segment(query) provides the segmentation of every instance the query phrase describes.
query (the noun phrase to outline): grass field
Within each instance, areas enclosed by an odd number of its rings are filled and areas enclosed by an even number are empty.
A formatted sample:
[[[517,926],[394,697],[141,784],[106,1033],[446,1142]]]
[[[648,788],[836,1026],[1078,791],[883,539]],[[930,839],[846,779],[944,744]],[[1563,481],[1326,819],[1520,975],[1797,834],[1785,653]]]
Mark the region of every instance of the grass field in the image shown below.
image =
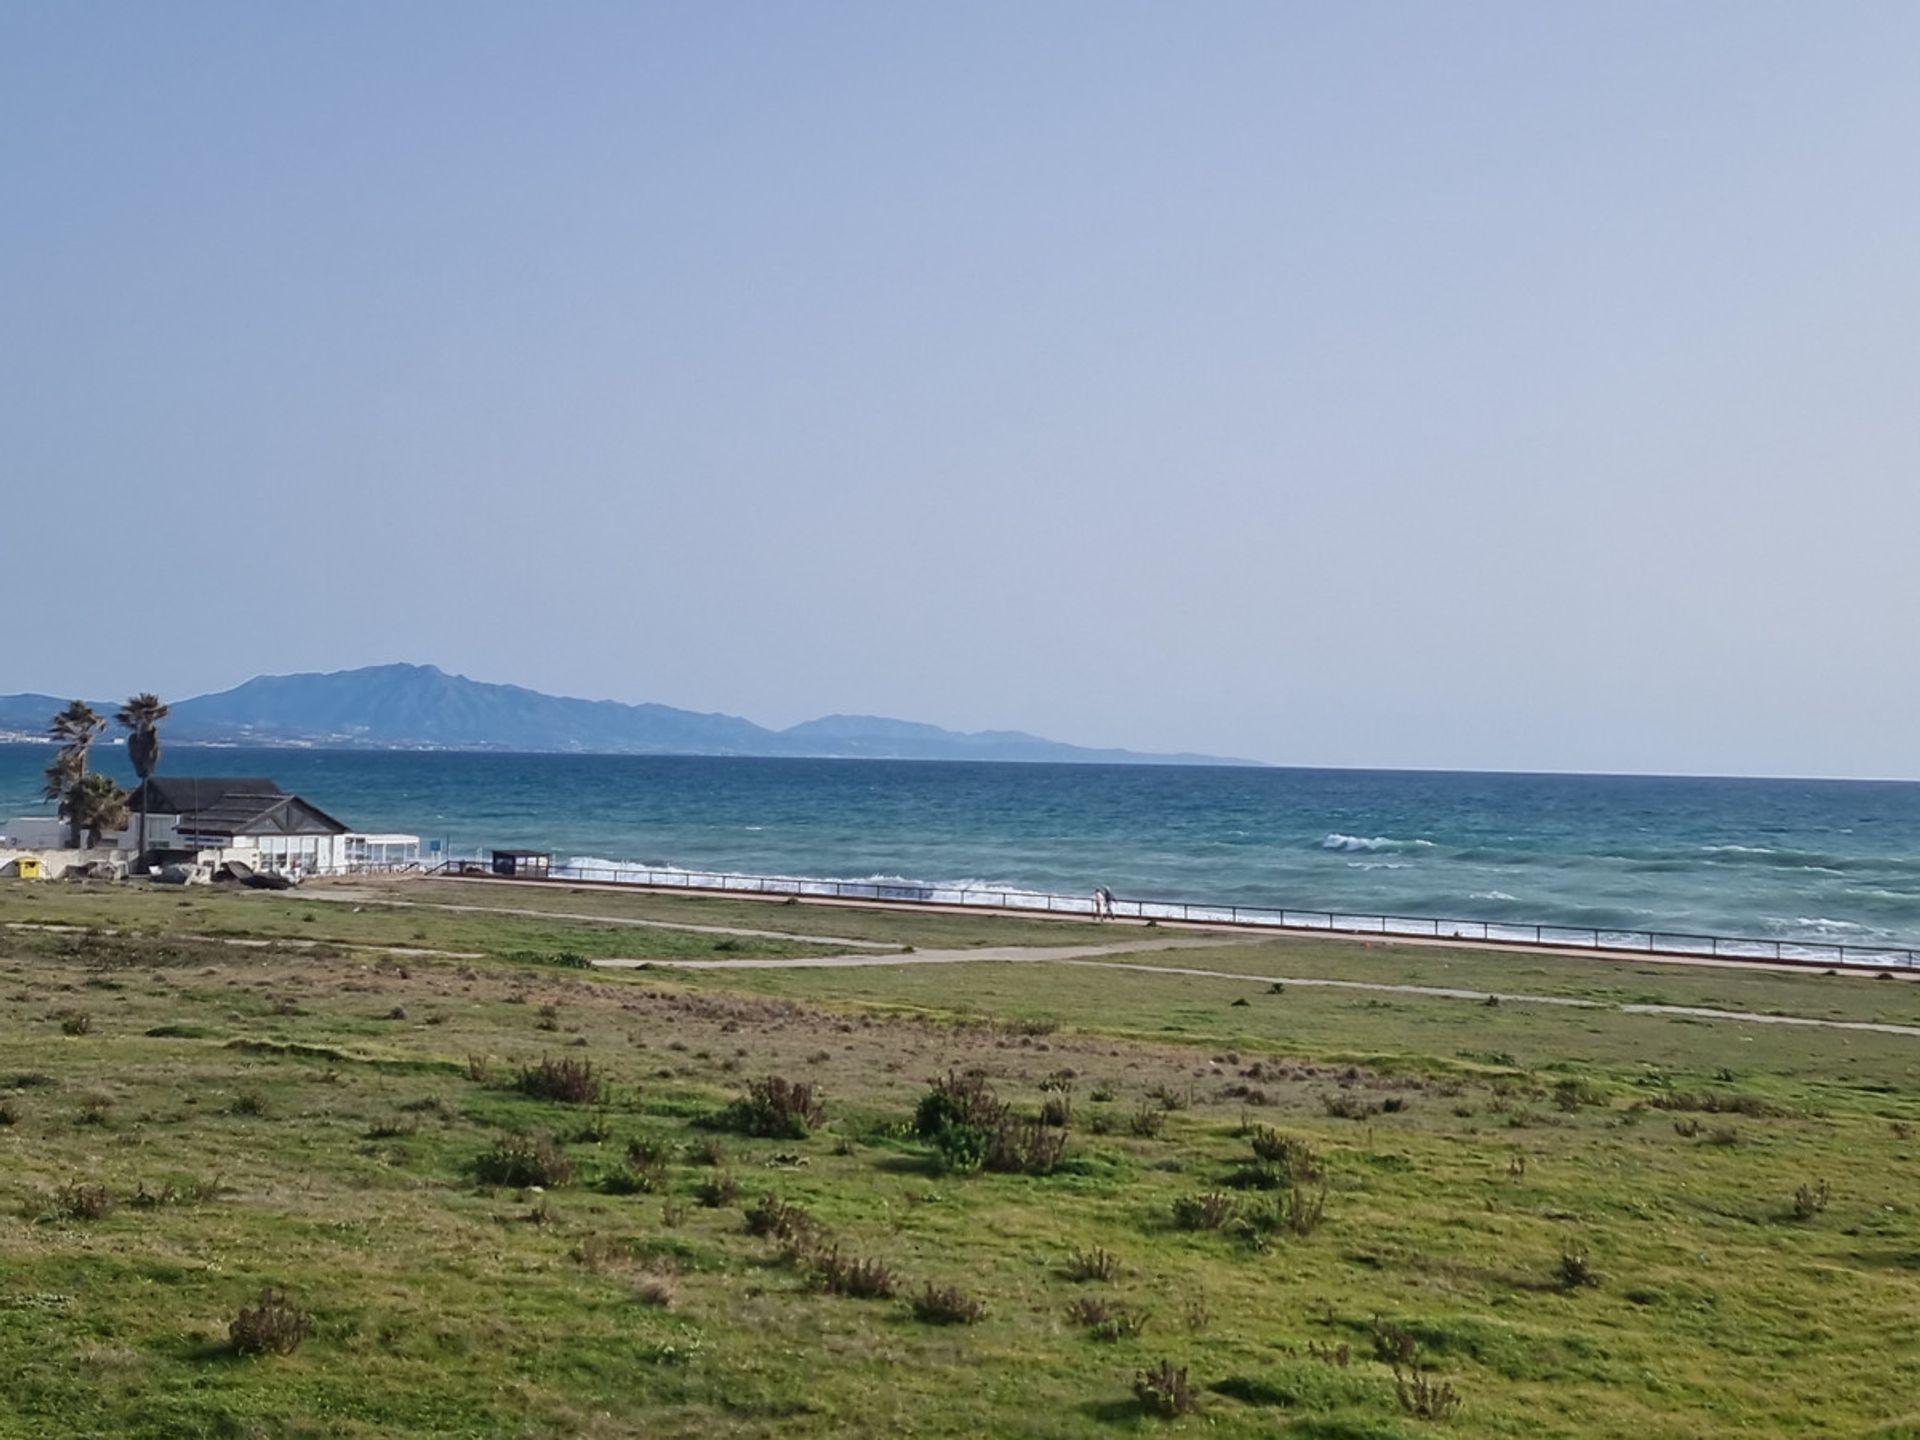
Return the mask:
[[[1073,924],[453,883],[355,891],[349,900],[0,882],[0,1405],[0,1436],[1281,1435],[1920,1436],[1920,1037],[1621,1013],[1613,1003],[1673,1003],[1830,1019],[1914,1021],[1920,992],[1908,983],[1284,938],[1059,964],[1041,946],[1145,943],[1151,932]],[[675,970],[677,959],[831,958],[848,940],[931,950],[1035,946],[1030,959],[917,965],[909,953],[852,968]],[[930,1141],[914,1125],[931,1080],[976,1070],[1012,1109],[1005,1124],[950,1122]],[[271,1286],[307,1324],[291,1353],[238,1354],[229,1326]],[[1311,987],[1309,977],[1592,998],[1592,1010]],[[770,1075],[814,1084],[825,1112],[783,1134],[791,1112],[739,1103]],[[656,963],[645,971],[579,968],[604,956]]]

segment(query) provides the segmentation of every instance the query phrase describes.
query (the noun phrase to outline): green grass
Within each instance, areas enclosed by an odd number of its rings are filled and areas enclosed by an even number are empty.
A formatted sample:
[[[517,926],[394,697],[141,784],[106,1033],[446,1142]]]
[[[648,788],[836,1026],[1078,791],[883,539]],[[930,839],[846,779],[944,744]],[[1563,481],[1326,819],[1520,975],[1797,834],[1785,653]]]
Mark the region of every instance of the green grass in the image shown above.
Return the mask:
[[[0,932],[0,1435],[28,1437],[1023,1435],[1497,1436],[1916,1435],[1920,1360],[1907,1335],[1920,1271],[1918,1039],[1328,991],[1038,962],[793,970],[586,972],[517,961],[528,917],[346,910],[364,944],[400,925],[428,948],[484,950],[477,961],[277,946],[251,950],[177,937],[219,924],[304,939],[310,899],[207,896],[0,886],[0,916],[164,928],[175,936]],[[909,1122],[930,1077],[973,1066],[1025,1116],[1065,1082],[1074,1107],[1066,1163],[1052,1176],[936,1175]],[[1175,1201],[1217,1189],[1251,1160],[1248,1124],[1268,1125],[1313,1147],[1328,1191],[1321,1228],[1268,1242],[1175,1228]],[[745,1226],[744,1209],[770,1193],[806,1207],[843,1250],[893,1267],[895,1299],[823,1294]],[[704,1128],[756,1076],[812,1079],[827,1095],[827,1122],[803,1140],[759,1140]],[[867,919],[924,949],[949,919],[677,901],[674,920],[856,936]],[[573,1181],[540,1194],[477,1185],[475,1158],[515,1130],[552,1134],[573,1161]],[[1400,1328],[1464,1406],[1447,1427],[1404,1416],[1374,1341],[1377,1321]],[[283,1287],[315,1324],[293,1355],[237,1358],[225,1328],[267,1286]],[[1279,948],[1271,958],[1447,984],[1507,958],[1449,952],[1429,974],[1420,954]],[[512,1082],[541,1057],[589,1060],[615,1087],[602,1109],[536,1101]],[[1164,1423],[1141,1412],[1132,1380],[1162,1358],[1189,1369],[1204,1398],[1197,1417]],[[1905,986],[1787,976],[1779,1005],[1906,1005]],[[1068,1318],[1069,1303],[1092,1294],[1148,1315],[1140,1335],[1102,1342]],[[1750,1008],[1757,977],[1703,971],[1671,979],[1692,1002]],[[985,1304],[976,1324],[921,1324],[911,1305],[930,1281]],[[607,1194],[635,1142],[669,1155],[657,1188]],[[1659,1109],[1690,1091],[1765,1100],[1757,1117]],[[103,1185],[119,1202],[103,1219],[62,1214],[61,1191]],[[1070,1279],[1072,1255],[1101,1246],[1120,1259],[1111,1282]],[[1600,976],[1528,957],[1527,989]],[[1585,1253],[1600,1283],[1566,1289],[1555,1278],[1566,1254]],[[1796,1219],[1794,1190],[1825,1180],[1826,1208]],[[698,1196],[718,1173],[735,1178],[738,1197],[710,1208]],[[1156,1139],[1130,1133],[1143,1107],[1164,1113]]]

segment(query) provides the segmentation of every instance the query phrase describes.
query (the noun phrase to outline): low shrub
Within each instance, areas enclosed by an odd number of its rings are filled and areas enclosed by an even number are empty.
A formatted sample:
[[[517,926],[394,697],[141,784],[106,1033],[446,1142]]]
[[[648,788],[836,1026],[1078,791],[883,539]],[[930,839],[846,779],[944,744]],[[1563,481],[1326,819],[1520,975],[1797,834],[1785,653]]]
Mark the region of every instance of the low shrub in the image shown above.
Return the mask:
[[[547,1136],[516,1135],[502,1137],[475,1161],[476,1176],[481,1184],[519,1187],[555,1187],[567,1184],[572,1175],[572,1164],[565,1152]]]
[[[1570,1251],[1562,1254],[1555,1268],[1556,1281],[1561,1288],[1569,1291],[1599,1285],[1599,1279],[1584,1251]]]
[[[23,1113],[19,1106],[11,1099],[0,1099],[0,1127],[9,1127],[17,1125],[22,1118]]]
[[[1256,1159],[1279,1170],[1291,1182],[1310,1182],[1321,1178],[1321,1163],[1318,1154],[1308,1142],[1281,1133],[1263,1124],[1254,1128],[1250,1136],[1250,1144]]]
[[[1049,1095],[1043,1102],[1039,1111],[1038,1120],[1041,1125],[1063,1129],[1071,1125],[1073,1109],[1070,1094],[1062,1092]]]
[[[239,1093],[228,1106],[229,1113],[236,1116],[264,1118],[269,1113],[269,1106],[264,1096],[257,1090],[249,1089]]]
[[[983,1303],[952,1286],[938,1287],[929,1282],[921,1293],[912,1300],[913,1316],[921,1322],[939,1324],[973,1324],[985,1317],[985,1307]]]
[[[241,1355],[290,1354],[308,1337],[312,1324],[310,1315],[294,1306],[283,1291],[269,1288],[263,1291],[254,1306],[242,1308],[228,1327],[229,1341],[234,1351]]]
[[[810,1268],[812,1282],[826,1293],[859,1299],[891,1298],[895,1294],[896,1278],[892,1268],[876,1259],[845,1255],[837,1245],[817,1252],[812,1256]]]
[[[1793,1218],[1802,1222],[1808,1221],[1825,1211],[1829,1203],[1830,1193],[1828,1182],[1822,1177],[1815,1185],[1801,1184],[1794,1192],[1790,1208]]]
[[[745,1213],[746,1229],[754,1236],[782,1241],[804,1241],[815,1232],[816,1227],[811,1215],[804,1207],[786,1202],[776,1195],[768,1194],[756,1201]]]
[[[1671,1092],[1652,1096],[1648,1102],[1654,1108],[1671,1111],[1742,1115],[1751,1118],[1767,1118],[1784,1114],[1781,1108],[1756,1096],[1706,1093]]]
[[[1418,1352],[1418,1343],[1412,1332],[1400,1325],[1376,1316],[1370,1328],[1370,1335],[1376,1360],[1397,1368],[1414,1365]]]
[[[722,1208],[732,1205],[738,1199],[738,1185],[732,1174],[727,1172],[718,1172],[701,1183],[696,1192],[696,1197],[701,1205],[707,1208]]]
[[[1065,1269],[1069,1279],[1084,1282],[1109,1282],[1117,1277],[1120,1267],[1117,1257],[1112,1252],[1100,1247],[1095,1247],[1089,1250],[1076,1251],[1070,1256]]]
[[[1206,1192],[1199,1195],[1182,1196],[1173,1201],[1172,1212],[1174,1224],[1180,1229],[1215,1231],[1223,1229],[1235,1219],[1239,1212],[1239,1202],[1232,1196],[1219,1192]]]
[[[1405,1373],[1397,1364],[1393,1369],[1397,1399],[1403,1411],[1417,1418],[1433,1421],[1450,1420],[1461,1408],[1461,1398],[1450,1382],[1440,1381],[1436,1383],[1418,1363],[1413,1363]]]
[[[532,1098],[566,1104],[602,1105],[607,1099],[607,1083],[595,1074],[592,1062],[586,1059],[563,1058],[555,1059],[543,1057],[537,1064],[522,1069],[518,1081],[520,1091]]]
[[[92,1029],[92,1018],[86,1011],[67,1011],[60,1016],[61,1031],[66,1035],[76,1037],[89,1034]]]
[[[1082,1296],[1067,1306],[1069,1318],[1084,1328],[1093,1339],[1105,1342],[1113,1342],[1138,1336],[1146,1327],[1148,1315],[1119,1302],[1110,1302],[1096,1297]]]
[[[1380,1112],[1380,1107],[1346,1091],[1337,1091],[1321,1095],[1321,1101],[1326,1114],[1334,1118],[1359,1120],[1370,1118]]]
[[[669,1310],[677,1307],[680,1297],[680,1280],[676,1272],[662,1265],[639,1272],[632,1281],[635,1298],[642,1304]]]
[[[116,1207],[116,1199],[106,1186],[76,1181],[67,1184],[55,1195],[52,1211],[61,1218],[84,1221],[96,1221],[108,1217]]]
[[[645,1168],[622,1162],[604,1170],[599,1177],[595,1187],[603,1194],[620,1196],[656,1193],[664,1186],[665,1175],[661,1170]]]
[[[725,1144],[716,1137],[708,1137],[690,1144],[687,1156],[689,1164],[719,1167],[727,1163],[728,1156]]]
[[[747,1095],[729,1106],[718,1119],[723,1128],[759,1138],[804,1139],[825,1120],[825,1104],[811,1083],[790,1081],[776,1074],[750,1083]]]
[[[1143,1104],[1130,1116],[1128,1124],[1129,1132],[1137,1138],[1157,1138],[1163,1131],[1165,1111],[1159,1108]]]
[[[1137,1373],[1134,1383],[1134,1392],[1142,1408],[1149,1414],[1164,1418],[1173,1418],[1194,1412],[1198,1404],[1198,1394],[1192,1385],[1187,1367],[1174,1368],[1170,1361],[1162,1360],[1157,1366]]]

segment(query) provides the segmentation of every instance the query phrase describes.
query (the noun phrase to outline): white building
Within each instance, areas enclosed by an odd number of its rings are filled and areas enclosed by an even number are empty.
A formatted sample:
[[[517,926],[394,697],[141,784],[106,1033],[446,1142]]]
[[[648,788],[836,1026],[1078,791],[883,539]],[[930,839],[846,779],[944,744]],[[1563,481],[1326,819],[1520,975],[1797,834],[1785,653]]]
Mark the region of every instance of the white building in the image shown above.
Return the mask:
[[[138,851],[141,833],[140,809],[145,803],[145,850],[163,859],[190,858],[214,864],[237,860],[257,870],[310,874],[417,863],[420,841],[416,835],[357,833],[319,808],[263,778],[152,777],[129,796],[130,821],[118,842],[119,849]]]

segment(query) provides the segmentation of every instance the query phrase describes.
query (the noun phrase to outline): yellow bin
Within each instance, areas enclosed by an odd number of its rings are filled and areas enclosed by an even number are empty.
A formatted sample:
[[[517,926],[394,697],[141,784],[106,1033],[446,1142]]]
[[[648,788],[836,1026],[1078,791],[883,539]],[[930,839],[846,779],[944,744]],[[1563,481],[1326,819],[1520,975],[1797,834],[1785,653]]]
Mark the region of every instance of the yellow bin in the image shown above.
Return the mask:
[[[20,856],[14,863],[15,874],[21,879],[45,879],[44,862],[37,856]]]

